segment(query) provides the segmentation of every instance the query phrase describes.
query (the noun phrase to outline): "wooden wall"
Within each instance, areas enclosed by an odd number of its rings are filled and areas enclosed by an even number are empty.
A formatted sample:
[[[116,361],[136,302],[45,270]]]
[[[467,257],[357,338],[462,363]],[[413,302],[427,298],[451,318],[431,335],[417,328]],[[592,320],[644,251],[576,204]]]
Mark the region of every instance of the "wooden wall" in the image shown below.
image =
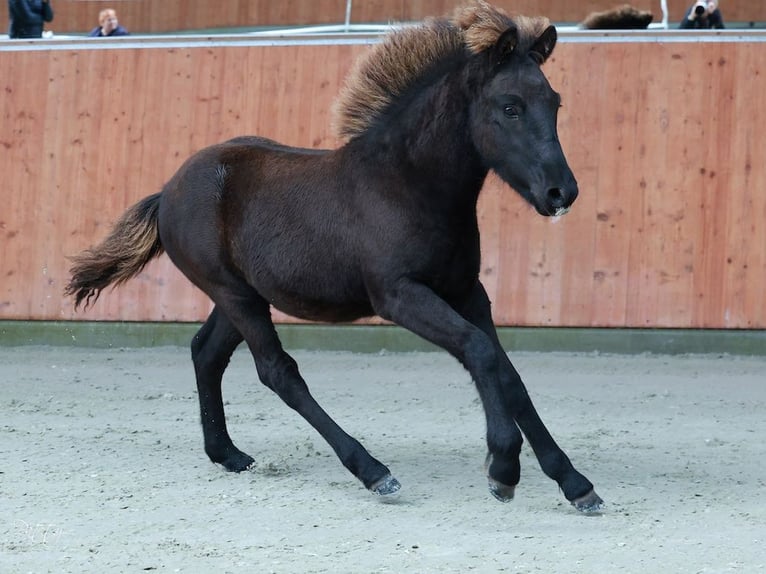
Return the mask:
[[[115,8],[121,23],[134,33],[151,33],[209,28],[335,24],[345,22],[346,0],[211,0],[51,0],[55,10],[55,20],[46,27],[58,34],[81,33],[96,27],[100,9]],[[462,0],[354,0],[351,19],[357,23],[421,20],[425,17],[450,13]],[[555,22],[580,22],[591,12],[611,8],[624,2],[617,0],[495,0],[495,4],[517,13],[545,15]],[[722,0],[721,6],[726,22],[766,21],[766,2],[754,2],[750,0]],[[670,22],[679,22],[692,0],[668,0]],[[653,11],[657,23],[662,17],[659,0],[632,0],[631,4],[637,8]],[[8,30],[7,11],[3,8],[0,12],[0,30]]]
[[[546,16],[555,22],[580,22],[591,12],[607,10],[626,3],[642,10],[647,10],[653,13],[655,22],[660,22],[662,18],[660,0],[494,0],[493,4],[515,13]],[[419,20],[425,17],[448,13],[463,2],[459,0],[371,0],[354,2],[353,15],[357,21]],[[750,0],[720,0],[720,6],[726,21],[735,22],[766,21],[766,2],[754,2]],[[668,0],[669,21],[678,23],[682,18],[693,0]]]
[[[571,213],[557,222],[537,216],[512,190],[491,178],[479,204],[484,251],[482,276],[493,299],[496,321],[503,325],[766,328],[766,137],[766,106],[766,42],[717,42],[700,51],[698,42],[568,42],[565,36],[545,68],[553,85],[563,96],[559,130],[564,147],[582,192]],[[0,211],[0,319],[202,321],[211,303],[182,277],[165,257],[151,264],[139,278],[105,295],[89,312],[76,314],[61,292],[68,278],[66,257],[100,240],[128,205],[158,190],[187,156],[201,147],[239,134],[260,134],[295,146],[334,147],[330,129],[330,105],[353,58],[368,48],[362,45],[185,47],[169,46],[99,50],[66,48],[37,51],[0,51],[0,170],[4,183]]]

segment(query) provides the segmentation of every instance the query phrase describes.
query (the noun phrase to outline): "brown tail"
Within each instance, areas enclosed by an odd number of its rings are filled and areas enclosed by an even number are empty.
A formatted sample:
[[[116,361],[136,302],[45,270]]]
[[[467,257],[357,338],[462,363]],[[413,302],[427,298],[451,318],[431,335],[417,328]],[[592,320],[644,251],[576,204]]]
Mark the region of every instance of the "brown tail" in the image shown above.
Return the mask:
[[[64,292],[66,296],[75,296],[75,310],[84,301],[85,308],[97,300],[102,290],[111,284],[118,285],[125,282],[139,273],[149,261],[163,253],[158,230],[158,213],[160,192],[142,200],[128,209],[114,226],[111,232],[98,246],[86,250],[72,258],[71,279]]]

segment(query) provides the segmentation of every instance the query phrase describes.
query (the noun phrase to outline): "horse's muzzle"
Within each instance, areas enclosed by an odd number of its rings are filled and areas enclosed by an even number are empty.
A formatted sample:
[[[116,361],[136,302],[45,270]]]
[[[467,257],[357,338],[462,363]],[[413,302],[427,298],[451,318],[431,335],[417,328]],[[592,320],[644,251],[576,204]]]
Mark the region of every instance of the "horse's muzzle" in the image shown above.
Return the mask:
[[[568,212],[571,206],[577,197],[578,193],[578,189],[576,185],[564,187],[554,187],[550,188],[546,191],[542,205],[536,205],[537,209],[540,214],[546,216],[561,216]]]

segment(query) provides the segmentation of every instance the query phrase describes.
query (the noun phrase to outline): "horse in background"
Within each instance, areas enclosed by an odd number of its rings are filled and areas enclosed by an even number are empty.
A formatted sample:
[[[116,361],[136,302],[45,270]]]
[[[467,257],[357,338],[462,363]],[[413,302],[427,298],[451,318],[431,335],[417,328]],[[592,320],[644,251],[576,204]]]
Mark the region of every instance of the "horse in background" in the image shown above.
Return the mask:
[[[638,9],[628,4],[624,4],[607,10],[594,12],[590,13],[580,24],[580,28],[592,30],[630,30],[647,29],[653,19],[653,15],[651,12]]]
[[[163,188],[128,209],[102,243],[75,256],[66,293],[87,308],[107,286],[124,283],[162,252],[216,304],[191,344],[199,396],[205,450],[210,459],[231,471],[245,471],[255,460],[235,446],[227,432],[221,388],[222,376],[234,350],[244,339],[252,354],[260,380],[307,420],[333,448],[343,465],[373,493],[389,496],[401,487],[396,478],[355,439],[347,434],[314,400],[292,357],[283,349],[270,315],[270,306],[307,320],[344,322],[376,314],[451,352],[471,374],[484,407],[487,427],[486,472],[491,493],[502,502],[512,499],[520,474],[519,454],[525,434],[545,472],[579,511],[598,511],[602,502],[587,478],[577,471],[543,424],[518,374],[498,340],[487,294],[479,279],[480,246],[476,204],[488,171],[493,170],[544,217],[566,214],[578,194],[578,186],[564,156],[557,133],[557,115],[561,100],[540,69],[555,47],[557,32],[545,17],[510,16],[482,1],[475,1],[452,14],[392,32],[355,65],[336,105],[336,127],[344,142],[337,150],[296,149],[259,137],[241,137],[202,149],[187,160]]]

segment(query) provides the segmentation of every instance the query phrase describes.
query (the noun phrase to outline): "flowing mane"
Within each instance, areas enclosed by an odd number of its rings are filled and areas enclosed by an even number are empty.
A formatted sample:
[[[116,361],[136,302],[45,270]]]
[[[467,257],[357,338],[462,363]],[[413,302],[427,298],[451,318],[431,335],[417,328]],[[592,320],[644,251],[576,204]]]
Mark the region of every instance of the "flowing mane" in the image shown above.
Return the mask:
[[[476,0],[468,5],[457,9],[451,18],[431,18],[416,26],[406,27],[388,34],[384,41],[376,45],[355,63],[335,104],[334,113],[334,131],[338,137],[347,140],[364,132],[396,98],[438,63],[466,51],[476,54],[493,47],[502,34],[514,26],[519,31],[519,49],[525,49],[550,25],[546,17],[511,16],[481,0]]]

